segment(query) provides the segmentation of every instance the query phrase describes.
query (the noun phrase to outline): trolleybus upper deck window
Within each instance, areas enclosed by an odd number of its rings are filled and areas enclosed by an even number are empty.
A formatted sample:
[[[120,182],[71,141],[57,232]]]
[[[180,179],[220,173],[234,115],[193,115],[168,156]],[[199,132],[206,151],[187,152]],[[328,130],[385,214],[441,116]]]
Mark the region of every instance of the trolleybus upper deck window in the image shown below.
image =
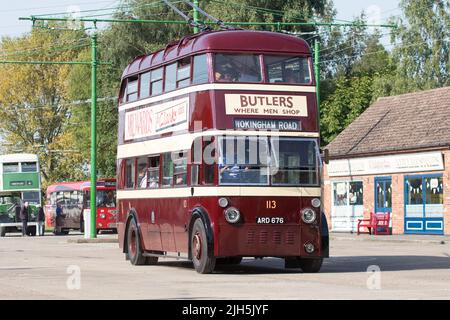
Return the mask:
[[[140,77],[139,82],[140,80],[140,87],[139,98],[145,98],[150,96],[150,72],[147,72],[140,75]]]
[[[193,79],[192,83],[195,84],[199,84],[208,82],[208,72],[207,55],[204,54],[200,55],[194,56],[193,61]]]
[[[285,56],[269,56],[264,56],[264,61],[266,73],[267,80],[271,83],[280,83],[303,84],[307,84],[311,83],[310,69],[309,64],[309,58],[305,57]]]
[[[177,68],[177,63],[173,63],[165,67],[165,80],[164,91],[167,92],[171,91],[175,89],[176,89]]]
[[[186,57],[188,58],[181,59],[178,63],[177,76],[177,88],[187,87],[190,83],[190,72],[191,68],[190,61],[190,57]]]
[[[126,95],[126,101],[129,102],[136,101],[138,98],[138,83],[137,78],[129,78],[128,81]]]
[[[214,61],[215,80],[222,82],[261,82],[261,70],[258,55],[246,54],[215,54]]]
[[[159,68],[151,71],[151,95],[153,96],[161,94],[163,90],[163,82],[162,78],[163,72],[163,68]]]

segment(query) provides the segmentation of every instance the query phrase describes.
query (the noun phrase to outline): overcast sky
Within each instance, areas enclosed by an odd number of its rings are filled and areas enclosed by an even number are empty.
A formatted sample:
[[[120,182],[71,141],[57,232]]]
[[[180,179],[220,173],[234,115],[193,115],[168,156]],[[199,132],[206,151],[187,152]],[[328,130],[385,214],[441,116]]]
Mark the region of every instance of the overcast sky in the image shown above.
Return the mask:
[[[19,17],[43,14],[66,12],[72,8],[77,7],[81,10],[103,9],[117,6],[120,1],[108,0],[89,1],[85,0],[0,0],[0,36],[17,36],[31,30],[31,22],[27,21],[18,21]],[[389,16],[399,14],[398,4],[400,0],[333,0],[338,12],[337,19],[350,20],[361,13],[364,9],[369,16],[369,22],[378,24],[386,21]]]

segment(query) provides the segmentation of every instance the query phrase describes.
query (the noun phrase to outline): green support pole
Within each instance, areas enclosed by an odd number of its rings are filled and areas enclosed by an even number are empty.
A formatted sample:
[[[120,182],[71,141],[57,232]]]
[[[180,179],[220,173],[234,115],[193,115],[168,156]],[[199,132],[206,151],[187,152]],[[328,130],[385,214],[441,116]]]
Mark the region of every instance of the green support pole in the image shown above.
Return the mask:
[[[91,38],[92,51],[91,74],[91,165],[90,169],[91,173],[90,190],[90,239],[96,238],[97,233],[96,230],[96,185],[97,179],[96,156],[96,144],[97,140],[96,133],[96,107],[97,95],[96,91],[97,75],[97,35],[94,33]]]
[[[318,39],[316,37],[314,44],[314,67],[316,86],[316,96],[319,118],[320,120],[320,74],[319,59],[320,43]]]
[[[194,0],[193,3],[195,5],[193,13],[193,20],[194,22],[198,22],[199,18],[199,13],[197,9],[195,9],[199,6],[199,2],[198,0]],[[199,29],[196,25],[194,28],[194,33],[198,33],[199,31]]]

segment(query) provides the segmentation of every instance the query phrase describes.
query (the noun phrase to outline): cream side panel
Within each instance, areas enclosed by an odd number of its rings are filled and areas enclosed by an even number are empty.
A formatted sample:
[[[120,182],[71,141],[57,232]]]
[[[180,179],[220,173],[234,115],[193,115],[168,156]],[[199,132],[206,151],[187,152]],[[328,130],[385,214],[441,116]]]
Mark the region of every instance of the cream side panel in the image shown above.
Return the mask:
[[[315,86],[299,86],[258,84],[206,84],[194,86],[174,91],[166,94],[137,101],[130,103],[124,104],[119,107],[119,111],[130,109],[144,105],[158,102],[166,99],[170,99],[179,96],[207,90],[238,90],[261,91],[291,92],[301,93],[316,92]]]
[[[319,133],[297,132],[282,132],[282,136],[279,131],[254,131],[212,130],[203,132],[176,135],[168,137],[140,142],[119,145],[117,151],[117,158],[120,159],[145,155],[175,151],[190,149],[194,140],[198,137],[203,136],[233,135],[248,136],[256,135],[265,136],[301,137],[310,138],[319,138]]]
[[[194,197],[221,196],[263,196],[302,197],[321,197],[321,189],[318,187],[194,187]],[[191,197],[191,187],[185,188],[152,189],[146,190],[117,190],[117,199],[136,199],[159,198],[174,198]]]

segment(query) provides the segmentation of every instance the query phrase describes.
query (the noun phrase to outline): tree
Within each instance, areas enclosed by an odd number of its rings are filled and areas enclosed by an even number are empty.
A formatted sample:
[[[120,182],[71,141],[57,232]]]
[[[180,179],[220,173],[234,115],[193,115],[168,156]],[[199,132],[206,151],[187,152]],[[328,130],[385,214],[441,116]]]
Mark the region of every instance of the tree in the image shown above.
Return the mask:
[[[62,177],[68,178],[72,176],[76,176],[81,168],[79,155],[72,149],[72,143],[70,136],[64,135],[65,126],[71,121],[69,108],[70,102],[67,98],[67,77],[70,66],[66,65],[32,65],[0,64],[0,125],[6,152],[25,152],[38,153],[40,160],[44,187],[48,183]],[[31,33],[17,39],[3,38],[0,44],[2,59],[16,60],[65,61],[73,60],[80,49],[82,34],[70,32],[57,32],[35,28]],[[65,166],[71,167],[70,171],[64,171]],[[61,46],[60,50],[55,47],[55,43]]]
[[[392,51],[392,60],[397,69],[385,77],[377,80],[376,89],[380,95],[392,95],[446,86],[450,85],[450,63],[449,55],[450,33],[450,2],[443,0],[401,0],[400,5],[404,16],[396,19],[392,18],[392,22],[397,23],[398,28],[393,31],[391,41],[395,46]]]

